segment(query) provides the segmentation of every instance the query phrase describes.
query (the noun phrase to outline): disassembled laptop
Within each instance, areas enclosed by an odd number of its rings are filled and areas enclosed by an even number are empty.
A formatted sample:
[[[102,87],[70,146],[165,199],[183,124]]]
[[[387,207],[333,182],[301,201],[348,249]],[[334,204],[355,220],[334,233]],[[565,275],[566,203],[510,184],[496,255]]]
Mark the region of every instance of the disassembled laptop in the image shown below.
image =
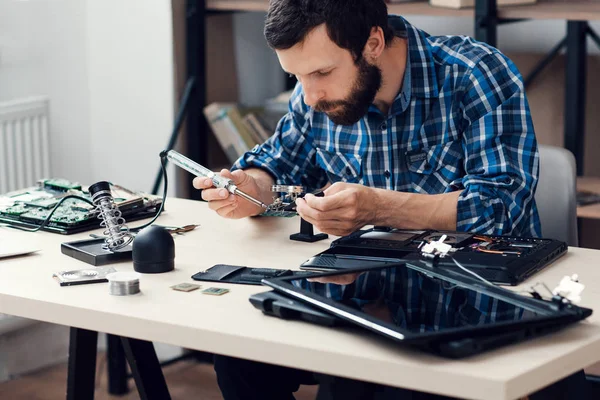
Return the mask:
[[[539,299],[543,298],[542,294],[535,288],[539,286],[544,287],[551,296],[551,300],[557,303],[562,304],[574,303],[577,304],[581,302],[581,294],[586,286],[579,282],[577,273],[570,276],[564,276],[554,290],[550,290],[544,283],[539,282],[532,286],[529,293],[534,297]],[[433,240],[427,243],[422,244],[421,248],[421,254],[427,258],[446,257],[450,253],[459,250],[444,242],[447,238],[447,235],[443,235],[437,240]],[[458,266],[487,283],[490,283],[476,274],[460,265],[455,259],[454,261]]]

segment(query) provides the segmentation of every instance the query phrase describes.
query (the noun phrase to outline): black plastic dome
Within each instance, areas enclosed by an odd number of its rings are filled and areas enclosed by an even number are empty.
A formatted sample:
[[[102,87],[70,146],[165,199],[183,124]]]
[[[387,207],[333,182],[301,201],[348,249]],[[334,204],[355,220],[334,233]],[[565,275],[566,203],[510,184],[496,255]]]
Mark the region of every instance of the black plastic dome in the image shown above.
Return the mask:
[[[133,242],[133,256],[134,270],[141,273],[160,273],[174,270],[175,247],[174,241],[171,235],[165,228],[157,226],[150,226],[141,230],[136,236]]]

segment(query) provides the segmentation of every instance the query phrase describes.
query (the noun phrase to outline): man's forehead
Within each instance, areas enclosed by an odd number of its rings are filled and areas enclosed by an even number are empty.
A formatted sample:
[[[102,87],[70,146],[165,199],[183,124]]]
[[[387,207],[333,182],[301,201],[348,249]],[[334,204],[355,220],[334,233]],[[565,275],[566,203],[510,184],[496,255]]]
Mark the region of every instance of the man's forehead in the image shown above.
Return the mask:
[[[297,75],[306,75],[321,70],[328,69],[344,61],[344,59],[352,60],[349,51],[341,48],[330,39],[326,29],[325,23],[313,29],[308,35],[303,42],[297,44],[290,49],[280,50],[276,50],[277,55],[281,65],[284,70]]]

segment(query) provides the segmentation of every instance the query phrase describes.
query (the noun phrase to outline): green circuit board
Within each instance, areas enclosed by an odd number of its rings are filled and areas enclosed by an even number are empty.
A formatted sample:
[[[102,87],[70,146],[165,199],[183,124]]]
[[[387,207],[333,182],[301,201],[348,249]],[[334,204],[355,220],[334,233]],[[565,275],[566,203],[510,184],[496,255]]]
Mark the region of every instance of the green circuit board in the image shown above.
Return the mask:
[[[92,201],[87,187],[65,179],[48,179],[39,181],[37,186],[16,191],[0,196],[0,223],[12,224],[22,226],[34,227],[39,226],[66,195],[75,195]],[[101,221],[98,218],[98,214],[94,206],[82,200],[74,198],[70,198],[65,200],[54,212],[44,229],[55,232],[67,234],[98,228]],[[129,190],[118,185],[111,185],[111,190],[115,203],[126,220],[133,220],[150,217],[159,208],[163,198]]]

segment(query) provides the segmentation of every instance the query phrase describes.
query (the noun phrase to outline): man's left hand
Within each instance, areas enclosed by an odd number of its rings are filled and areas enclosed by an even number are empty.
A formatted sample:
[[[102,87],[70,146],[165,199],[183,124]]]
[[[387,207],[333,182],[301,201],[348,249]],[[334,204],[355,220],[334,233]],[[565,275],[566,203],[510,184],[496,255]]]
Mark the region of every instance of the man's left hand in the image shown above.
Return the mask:
[[[311,224],[321,232],[339,236],[345,236],[367,225],[372,224],[376,217],[377,203],[375,189],[361,185],[338,182],[324,190],[325,197],[317,197],[308,193],[304,198],[296,200],[297,210],[301,217]]]

